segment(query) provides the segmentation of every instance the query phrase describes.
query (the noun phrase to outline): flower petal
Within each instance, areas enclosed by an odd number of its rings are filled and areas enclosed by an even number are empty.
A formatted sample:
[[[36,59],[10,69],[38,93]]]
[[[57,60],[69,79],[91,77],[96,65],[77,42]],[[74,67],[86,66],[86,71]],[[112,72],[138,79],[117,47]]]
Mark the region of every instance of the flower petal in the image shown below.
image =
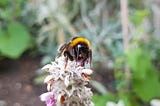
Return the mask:
[[[54,81],[54,79],[53,75],[49,75],[45,78],[44,83],[48,83]]]
[[[40,97],[41,101],[45,101],[49,99],[51,98],[49,97],[53,97],[53,92],[46,92],[48,93],[44,93],[40,95]]]
[[[51,64],[49,64],[45,65],[43,68],[42,66],[42,70],[49,71],[49,69],[51,66]]]
[[[47,84],[47,89],[48,91],[52,91],[53,87],[52,84]]]
[[[86,75],[90,75],[94,72],[90,69],[83,69],[82,72],[88,74]]]
[[[69,78],[69,76],[66,76],[64,82],[64,83],[66,86],[67,87],[68,87],[70,83]]]

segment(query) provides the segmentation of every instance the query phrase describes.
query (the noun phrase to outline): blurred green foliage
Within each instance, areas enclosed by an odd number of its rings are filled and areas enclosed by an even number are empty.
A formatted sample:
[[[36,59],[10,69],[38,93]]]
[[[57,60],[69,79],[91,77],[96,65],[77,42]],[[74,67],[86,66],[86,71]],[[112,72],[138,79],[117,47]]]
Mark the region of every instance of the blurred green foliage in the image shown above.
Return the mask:
[[[144,17],[148,16],[149,14],[149,10],[134,10],[132,15],[130,16],[129,17],[130,21],[135,25],[137,26],[141,24],[142,24],[142,23],[144,19]]]
[[[138,104],[136,106],[142,106],[140,105],[142,104],[137,101],[142,101],[145,103],[151,102],[149,101],[152,99],[158,97],[160,97],[160,93],[159,89],[160,85],[159,77],[160,79],[159,73],[154,67],[154,66],[151,59],[150,51],[144,48],[145,47],[140,47],[135,50],[131,50],[128,52],[124,58],[116,62],[124,63],[125,62],[127,64],[131,71],[131,78],[129,82],[131,88],[127,91],[128,82],[125,82],[125,75],[123,70],[121,69],[116,70],[116,79],[119,80],[118,86],[118,92],[120,92],[120,98],[122,97],[123,99],[123,95],[129,95],[128,97],[126,96],[124,97],[128,99],[128,105],[125,106],[135,106],[134,104]],[[117,64],[121,65],[119,63],[116,64],[119,65]],[[119,67],[118,65],[117,67]],[[136,103],[133,103],[134,102]]]
[[[92,98],[92,100],[95,105],[96,106],[106,106],[106,102],[109,101],[117,102],[118,101],[118,97],[117,99],[113,94],[108,94],[102,95],[94,94]]]
[[[150,36],[147,34],[152,34],[148,31],[146,31],[145,27],[146,27],[143,23],[145,22],[147,17],[149,17],[149,15],[151,15],[150,11],[146,10],[137,10],[132,13],[134,14],[130,16],[130,20],[135,27],[132,31],[134,35],[130,42],[130,47],[128,51],[123,55],[119,57],[116,59],[115,70],[115,76],[117,84],[117,89],[120,100],[121,99],[124,101],[126,106],[141,106],[150,102],[152,99],[160,97],[160,93],[159,89],[160,85],[160,79],[159,81],[160,76],[159,69],[156,64],[155,61],[158,63],[159,59],[152,55],[155,55],[155,53],[158,58],[158,54],[159,54],[157,50],[159,50],[158,43],[157,41],[160,41],[157,39],[153,37],[155,36]],[[125,69],[127,65],[129,72],[130,70],[130,75],[126,75],[125,71]]]
[[[29,48],[31,39],[30,34],[27,28],[21,23],[19,17],[20,19],[22,9],[24,5],[24,1],[22,0],[13,0],[15,1],[7,0],[1,0],[0,3],[0,54],[1,58],[3,56],[10,58],[16,58],[20,57],[23,52],[27,49]]]

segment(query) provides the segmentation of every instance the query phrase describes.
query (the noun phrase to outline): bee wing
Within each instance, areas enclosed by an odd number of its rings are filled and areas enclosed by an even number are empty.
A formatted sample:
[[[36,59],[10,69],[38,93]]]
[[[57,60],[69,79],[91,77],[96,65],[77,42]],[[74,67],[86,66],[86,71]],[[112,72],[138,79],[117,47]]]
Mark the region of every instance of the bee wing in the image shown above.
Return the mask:
[[[58,51],[57,58],[60,57],[67,47],[68,47],[69,43],[65,43],[65,44],[59,46]]]
[[[92,58],[92,50],[89,50],[89,62],[91,68]]]

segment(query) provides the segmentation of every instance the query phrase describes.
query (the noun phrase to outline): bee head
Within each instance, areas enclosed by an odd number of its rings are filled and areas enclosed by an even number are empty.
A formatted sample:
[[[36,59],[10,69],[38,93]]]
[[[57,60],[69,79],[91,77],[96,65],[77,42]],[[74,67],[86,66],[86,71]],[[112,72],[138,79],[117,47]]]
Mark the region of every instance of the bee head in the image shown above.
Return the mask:
[[[89,56],[89,49],[86,44],[82,43],[78,44],[77,47],[76,45],[74,49],[75,59],[78,61],[83,61],[87,60],[87,59]]]

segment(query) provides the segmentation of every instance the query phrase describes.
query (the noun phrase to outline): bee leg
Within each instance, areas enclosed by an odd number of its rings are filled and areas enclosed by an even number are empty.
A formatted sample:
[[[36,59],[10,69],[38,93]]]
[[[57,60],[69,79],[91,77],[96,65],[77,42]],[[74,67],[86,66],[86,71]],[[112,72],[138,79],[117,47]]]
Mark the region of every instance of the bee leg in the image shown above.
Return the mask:
[[[82,61],[81,66],[84,67],[85,63],[83,62]]]
[[[64,69],[66,69],[68,62],[68,58],[66,56],[65,61]]]
[[[91,69],[92,57],[92,51],[90,49],[89,53],[89,57],[88,62],[89,60],[90,67]]]
[[[66,69],[68,60],[67,52],[66,51],[64,52],[65,60],[64,69]]]

